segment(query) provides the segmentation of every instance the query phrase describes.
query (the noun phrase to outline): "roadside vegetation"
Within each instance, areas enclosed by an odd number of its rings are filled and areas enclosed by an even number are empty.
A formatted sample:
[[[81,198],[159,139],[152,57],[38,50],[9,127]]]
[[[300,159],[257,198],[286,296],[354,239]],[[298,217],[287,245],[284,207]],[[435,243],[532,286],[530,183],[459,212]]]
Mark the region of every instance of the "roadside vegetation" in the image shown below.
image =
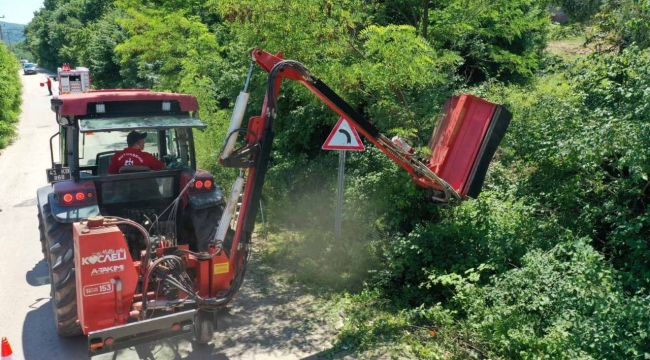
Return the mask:
[[[27,44],[25,40],[20,40],[22,41],[16,42],[11,44],[10,51],[19,59],[25,59],[31,62],[34,58],[27,48]]]
[[[9,51],[4,43],[0,43],[0,149],[6,147],[15,133],[15,129],[20,111],[20,107],[22,102],[21,89],[21,85],[18,71],[20,67],[18,59]]]
[[[481,196],[452,209],[428,204],[425,193],[412,184],[407,174],[374,148],[348,154],[342,238],[333,238],[338,156],[319,150],[338,117],[302,86],[285,81],[281,91],[274,152],[263,195],[265,236],[259,238],[258,254],[291,282],[306,283],[340,312],[332,318],[340,334],[331,355],[342,349],[355,352],[379,351],[396,358],[441,359],[650,359],[650,139],[650,5],[645,1],[623,0],[611,3],[598,0],[548,2],[528,0],[413,2],[242,0],[201,1],[197,0],[51,0],[26,28],[27,46],[41,66],[55,68],[63,63],[90,67],[95,87],[141,87],[191,93],[199,97],[202,118],[211,126],[198,137],[199,160],[227,189],[234,174],[219,167],[216,161],[238,92],[242,89],[250,62],[249,51],[257,47],[301,62],[388,135],[401,135],[418,149],[425,148],[444,99],[457,92],[472,93],[508,106],[514,119],[492,165]],[[251,83],[250,117],[260,114],[266,74],[257,68]],[[570,21],[562,25],[550,23],[549,5],[564,7]]]

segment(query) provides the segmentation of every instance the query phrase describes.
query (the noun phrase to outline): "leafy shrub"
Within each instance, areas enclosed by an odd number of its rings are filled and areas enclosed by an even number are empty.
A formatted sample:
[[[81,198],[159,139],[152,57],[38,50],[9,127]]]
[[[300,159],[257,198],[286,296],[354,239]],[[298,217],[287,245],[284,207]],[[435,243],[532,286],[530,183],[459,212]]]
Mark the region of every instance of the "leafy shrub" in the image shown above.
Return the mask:
[[[650,127],[647,120],[650,115],[650,85],[648,71],[650,64],[650,51],[632,47],[617,55],[595,55],[584,61],[574,65],[566,77],[560,74],[542,79],[533,91],[492,89],[509,104],[516,120],[511,125],[504,147],[504,160],[507,166],[514,166],[513,171],[521,171],[521,176],[514,174],[508,175],[514,182],[516,198],[524,198],[540,213],[552,214],[559,223],[577,235],[591,238],[593,246],[604,254],[614,266],[625,274],[625,281],[632,291],[648,287],[649,276],[647,238],[649,234],[647,205],[649,198],[648,174],[650,173],[647,150],[650,145]],[[575,82],[575,86],[567,84],[570,79]]]
[[[476,338],[472,342],[485,345],[483,349],[489,358],[520,359],[533,359],[546,358],[559,359],[596,358],[611,359],[636,358],[649,355],[648,331],[650,296],[631,296],[622,289],[619,273],[611,268],[595,250],[583,239],[575,239],[568,234],[562,237],[562,242],[548,251],[534,250],[522,257],[522,266],[493,277],[487,286],[480,286],[469,280],[473,276],[468,276],[464,282],[457,282],[454,303],[468,314],[462,324],[474,330]]]
[[[555,244],[554,236],[559,230],[552,220],[550,222],[537,220],[533,209],[520,199],[501,199],[500,194],[493,192],[485,192],[479,200],[465,202],[457,208],[445,210],[438,222],[418,224],[411,232],[396,236],[383,246],[384,255],[389,260],[385,269],[381,275],[392,280],[392,285],[396,286],[401,298],[415,305],[423,303],[428,304],[446,300],[452,295],[442,283],[436,279],[440,276],[457,273],[461,274],[468,270],[487,264],[492,272],[501,272],[519,263],[522,256],[531,248],[549,248]]]
[[[15,125],[18,120],[18,116],[20,112],[20,107],[22,102],[21,91],[22,87],[18,73],[19,67],[18,59],[8,50],[5,44],[0,44],[0,138],[0,149],[8,145],[11,138],[15,132]]]
[[[634,44],[644,49],[650,47],[650,8],[646,1],[626,0],[620,0],[618,1],[598,1],[601,5],[598,12],[592,19],[592,25],[587,33],[587,38],[603,51],[609,51],[618,52]]]

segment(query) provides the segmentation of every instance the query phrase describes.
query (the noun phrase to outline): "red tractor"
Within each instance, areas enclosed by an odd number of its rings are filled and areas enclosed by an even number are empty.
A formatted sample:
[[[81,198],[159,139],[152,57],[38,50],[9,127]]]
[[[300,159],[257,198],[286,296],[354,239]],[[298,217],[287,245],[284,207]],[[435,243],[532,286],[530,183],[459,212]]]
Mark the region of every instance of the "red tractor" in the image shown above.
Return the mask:
[[[51,143],[52,168],[47,170],[48,180],[54,184],[38,190],[38,205],[42,247],[50,272],[56,329],[64,336],[87,335],[90,356],[164,338],[193,332],[198,342],[205,343],[212,339],[217,311],[233,299],[243,282],[262,190],[272,148],[277,95],[283,78],[299,81],[411,175],[416,184],[431,191],[433,202],[454,203],[479,194],[490,161],[511,120],[511,114],[502,107],[471,96],[453,97],[446,105],[444,117],[429,141],[433,156],[423,160],[396,138],[391,140],[380,134],[378,129],[299,63],[256,49],[251,52],[253,60],[269,74],[262,115],[250,118],[246,129],[242,124],[249,96],[247,92],[252,66],[244,89],[237,100],[228,133],[221,150],[220,164],[240,170],[230,192],[225,196],[210,174],[196,168],[193,129],[206,127],[198,118],[198,105],[194,96],[138,90],[107,90],[61,95],[51,100],[60,130],[51,140],[58,136],[59,161],[55,162]],[[118,174],[107,174],[112,155],[123,147],[126,132],[135,129],[146,131],[151,142],[146,150],[167,163],[167,168],[156,171],[126,165]],[[244,141],[236,141],[241,132]]]
[[[207,127],[198,117],[198,104],[195,96],[152,92],[144,90],[103,90],[56,96],[51,101],[60,130],[50,140],[52,168],[47,170],[48,181],[53,185],[38,189],[38,219],[43,253],[49,267],[56,329],[62,336],[89,335],[89,352],[93,355],[131,346],[135,344],[194,331],[197,341],[206,343],[212,339],[216,311],[233,298],[243,279],[247,249],[239,248],[231,253],[232,233],[226,225],[223,241],[215,242],[214,237],[225,206],[223,193],[211,174],[196,167],[193,130]],[[127,132],[137,130],[147,134],[145,150],[166,163],[165,169],[156,171],[140,166],[123,166],[117,174],[109,174],[108,169],[114,154],[126,147]],[[152,318],[152,314],[165,311],[170,315]],[[54,159],[54,148],[59,152],[58,161]],[[58,144],[54,147],[52,142],[57,136]]]

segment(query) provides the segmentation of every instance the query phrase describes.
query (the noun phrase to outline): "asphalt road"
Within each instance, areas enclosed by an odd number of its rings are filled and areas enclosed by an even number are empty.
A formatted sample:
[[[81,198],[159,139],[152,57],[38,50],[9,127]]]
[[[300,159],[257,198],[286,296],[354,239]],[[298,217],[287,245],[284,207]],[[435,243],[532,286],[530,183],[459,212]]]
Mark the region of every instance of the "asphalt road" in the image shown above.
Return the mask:
[[[50,167],[49,138],[58,131],[47,88],[38,86],[47,76],[42,70],[36,75],[21,75],[23,86],[23,103],[17,137],[9,147],[0,151],[0,335],[8,338],[16,360],[52,360],[87,359],[86,337],[64,338],[57,335],[54,326],[48,271],[41,253],[37,220],[36,193],[38,188],[47,185],[45,169]],[[211,343],[206,346],[196,346],[190,337],[170,339],[92,358],[121,360],[134,359],[213,359],[218,360],[239,359],[318,359],[324,350],[331,347],[333,332],[324,322],[328,309],[316,306],[313,298],[297,290],[295,286],[268,278],[270,272],[253,259],[253,266],[249,271],[242,290],[230,307],[219,314],[219,325]]]

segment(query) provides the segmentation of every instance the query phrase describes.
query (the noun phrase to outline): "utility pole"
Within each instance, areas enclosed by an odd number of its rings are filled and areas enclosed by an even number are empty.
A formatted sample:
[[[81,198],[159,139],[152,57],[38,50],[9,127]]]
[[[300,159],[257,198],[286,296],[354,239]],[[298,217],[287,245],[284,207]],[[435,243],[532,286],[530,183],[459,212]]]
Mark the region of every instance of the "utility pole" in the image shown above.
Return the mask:
[[[12,36],[10,31],[5,31],[5,35],[7,42],[6,41],[7,46],[12,53],[13,51],[13,47]]]
[[[2,42],[5,42],[4,35],[3,25],[1,23],[0,25],[0,40],[2,40]],[[5,16],[3,15],[1,16],[0,17],[1,18],[5,18]]]

